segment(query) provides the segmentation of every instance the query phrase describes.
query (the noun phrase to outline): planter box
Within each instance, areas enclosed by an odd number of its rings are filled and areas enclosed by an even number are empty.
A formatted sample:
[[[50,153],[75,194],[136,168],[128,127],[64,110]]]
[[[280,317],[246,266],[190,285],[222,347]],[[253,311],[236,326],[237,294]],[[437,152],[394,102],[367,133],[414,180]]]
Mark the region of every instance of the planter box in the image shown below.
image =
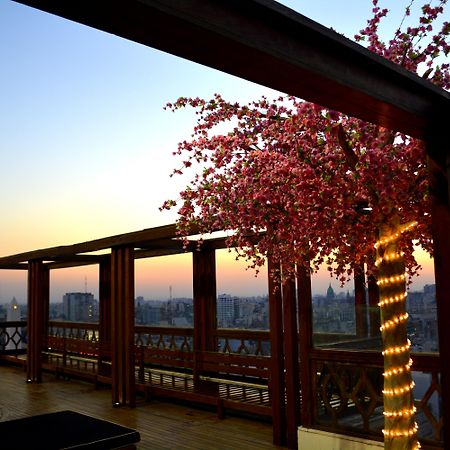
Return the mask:
[[[378,450],[384,448],[384,442],[370,440],[339,434],[303,427],[299,427],[298,432],[298,450],[309,450],[314,449],[318,450],[322,449],[333,450]]]

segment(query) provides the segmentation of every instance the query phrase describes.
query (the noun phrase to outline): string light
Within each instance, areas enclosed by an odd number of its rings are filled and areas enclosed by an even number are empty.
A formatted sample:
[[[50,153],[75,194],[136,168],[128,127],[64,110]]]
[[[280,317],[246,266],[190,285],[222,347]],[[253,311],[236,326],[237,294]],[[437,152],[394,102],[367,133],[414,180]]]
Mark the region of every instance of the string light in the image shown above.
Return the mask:
[[[379,279],[377,282],[378,285],[391,284],[404,281],[406,278],[407,277],[403,274],[398,275]]]
[[[383,375],[385,378],[389,377],[393,375],[397,375],[402,373],[408,370],[410,370],[411,367],[413,362],[411,358],[408,363],[409,364],[407,364],[403,366],[393,368],[384,372]],[[384,356],[384,351],[383,354]]]
[[[404,293],[400,295],[396,295],[382,300],[378,303],[378,306],[383,307],[386,305],[396,303],[402,301],[407,297],[407,293],[405,291]]]
[[[411,343],[408,339],[406,344],[402,346],[395,346],[386,348],[383,352],[382,350],[382,355],[400,354],[410,349]]]
[[[417,221],[413,221],[400,227],[399,228],[397,232],[390,235],[383,239],[381,239],[375,243],[375,248],[376,250],[379,246],[387,244],[396,240],[405,232],[416,226],[418,223]]]
[[[391,253],[390,253],[383,255],[384,256],[379,258],[375,261],[375,265],[378,267],[383,261],[395,261],[400,259],[404,256],[404,252],[393,252]]]
[[[418,428],[417,422],[416,424],[415,422],[414,426],[406,430],[401,430],[397,429],[391,430],[383,430],[383,434],[389,437],[399,437],[403,436],[406,437],[414,435],[417,432]]]
[[[409,392],[414,388],[415,384],[413,380],[411,383],[402,387],[390,389],[385,389],[381,392],[385,395],[391,396],[400,395],[406,392]]]
[[[407,417],[411,416],[415,414],[417,410],[415,406],[413,408],[409,409],[404,409],[400,411],[384,411],[383,414],[388,417],[392,418],[399,417]]]
[[[389,329],[397,325],[406,321],[408,320],[409,315],[406,311],[406,313],[396,316],[392,319],[386,321],[380,326],[380,330],[383,331],[387,329]]]
[[[385,437],[396,438],[404,437],[409,438],[413,436],[417,433],[418,427],[416,421],[411,428],[411,418],[416,414],[416,407],[410,404],[410,408],[403,408],[387,410],[383,413],[386,418],[386,429],[383,430]],[[407,292],[403,292],[380,298],[378,306],[387,310],[384,314],[388,315],[389,319],[384,321],[380,328],[381,331],[390,331],[396,327],[406,322],[409,316],[407,312],[395,315],[387,308],[391,305],[405,301],[407,297]],[[379,250],[379,248],[388,244],[393,243],[399,239],[401,235],[417,225],[417,221],[413,221],[398,228],[396,232],[379,240],[375,244],[375,249]],[[386,286],[397,292],[401,289],[401,285],[405,282],[406,278],[405,274],[397,274],[380,278],[376,283],[382,288]],[[390,386],[382,391],[383,395],[387,397],[401,396],[407,393],[411,393],[415,385],[414,381],[399,387],[392,387],[395,377],[391,382]],[[383,373],[386,384],[390,378],[402,374],[409,375],[406,373],[411,371],[412,361],[409,357],[408,363],[394,367],[391,367]],[[404,256],[404,252],[390,251],[377,258],[375,264],[378,268],[382,263],[399,262]],[[384,355],[401,355],[410,351],[411,343],[408,339],[405,345],[387,347],[382,353]],[[408,419],[405,425],[410,428],[403,429],[401,426],[392,429],[388,429],[393,425],[389,420],[401,418]],[[417,450],[421,448],[420,443],[416,440],[411,445],[413,450]],[[389,265],[385,270],[389,270]]]

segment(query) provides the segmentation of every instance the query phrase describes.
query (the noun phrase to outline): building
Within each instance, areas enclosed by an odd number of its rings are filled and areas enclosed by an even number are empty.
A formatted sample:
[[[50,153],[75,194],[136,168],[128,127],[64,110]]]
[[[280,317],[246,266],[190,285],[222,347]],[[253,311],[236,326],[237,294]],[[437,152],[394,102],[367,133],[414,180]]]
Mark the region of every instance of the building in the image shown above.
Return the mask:
[[[98,316],[96,302],[92,293],[85,293],[75,292],[73,293],[66,293],[63,297],[63,313],[65,320],[69,321],[86,322],[91,322],[97,320]]]
[[[219,328],[227,328],[232,326],[234,322],[235,314],[235,298],[228,294],[220,294],[217,299],[217,320]]]

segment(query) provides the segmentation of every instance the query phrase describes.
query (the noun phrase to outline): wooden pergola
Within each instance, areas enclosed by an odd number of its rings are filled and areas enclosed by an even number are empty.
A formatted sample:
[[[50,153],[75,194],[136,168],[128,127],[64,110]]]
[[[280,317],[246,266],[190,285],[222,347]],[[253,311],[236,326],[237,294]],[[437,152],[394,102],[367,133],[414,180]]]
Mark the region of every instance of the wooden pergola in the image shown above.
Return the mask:
[[[270,0],[172,0],[168,1],[148,0],[19,0],[19,2],[134,41],[305,99],[391,129],[403,132],[426,142],[431,186],[434,256],[440,352],[440,368],[444,418],[445,449],[450,447],[450,348],[447,344],[450,340],[450,210],[449,202],[450,140],[447,129],[450,118],[450,95],[426,81],[297,13]],[[78,251],[62,247],[60,255],[33,254],[33,260],[29,260],[30,318],[45,313],[38,306],[38,297],[48,290],[47,277],[41,257],[48,257],[57,264],[56,258],[63,256],[66,250],[73,255],[86,251],[80,247]],[[133,251],[127,242],[125,246],[111,245],[111,271],[101,271],[101,276],[117,276],[124,282],[112,283],[112,305],[121,296],[130,296],[130,263]],[[118,386],[118,397],[127,398],[126,385],[127,374],[123,374],[124,385]],[[113,308],[115,314],[127,315],[126,306],[118,303]],[[30,328],[30,338],[39,334],[39,319]],[[17,259],[3,259],[1,264],[17,264]],[[300,345],[300,353],[309,347],[307,342]],[[36,376],[34,368],[30,367],[30,377]],[[288,414],[296,414],[293,408]],[[299,282],[300,292],[303,285]]]

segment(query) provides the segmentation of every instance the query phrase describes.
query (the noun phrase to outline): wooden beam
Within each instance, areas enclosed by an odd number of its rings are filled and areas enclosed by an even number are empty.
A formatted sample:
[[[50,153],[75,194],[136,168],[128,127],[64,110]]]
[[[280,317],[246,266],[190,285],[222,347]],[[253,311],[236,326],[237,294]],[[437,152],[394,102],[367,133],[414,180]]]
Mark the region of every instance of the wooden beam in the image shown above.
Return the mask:
[[[51,261],[57,258],[61,258],[65,257],[69,260],[75,255],[82,253],[86,253],[122,246],[133,246],[141,242],[176,237],[176,224],[164,226],[128,233],[113,236],[71,245],[48,248],[0,258],[0,268],[11,263],[18,263],[38,259]]]
[[[204,0],[65,0],[16,0],[22,3],[178,56],[360,118],[420,138],[425,138],[433,132],[433,120],[443,114],[449,119],[450,95],[430,83],[369,51],[335,32],[271,0],[232,0],[226,1]]]

